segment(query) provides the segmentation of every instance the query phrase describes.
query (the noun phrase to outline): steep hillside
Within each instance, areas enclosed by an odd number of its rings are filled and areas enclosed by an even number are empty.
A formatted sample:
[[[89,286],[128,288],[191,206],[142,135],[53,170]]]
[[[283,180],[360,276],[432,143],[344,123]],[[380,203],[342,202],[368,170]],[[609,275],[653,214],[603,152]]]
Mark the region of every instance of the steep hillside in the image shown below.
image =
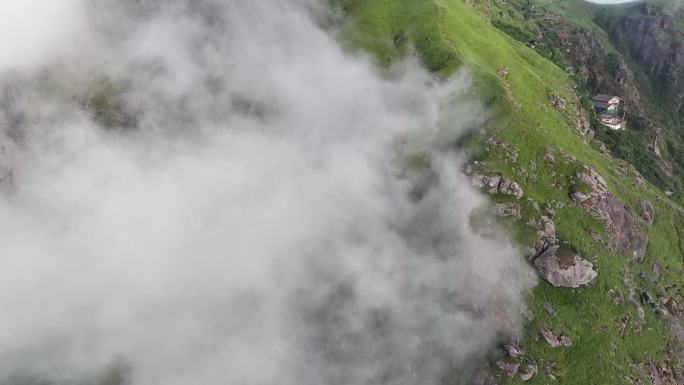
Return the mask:
[[[526,12],[528,2],[509,2],[512,12],[500,18],[507,20],[517,20],[524,30],[538,35],[532,45],[539,53],[555,62],[572,74],[582,94],[589,96],[599,93],[613,93],[621,96],[626,101],[630,131],[619,133],[612,132],[597,125],[597,138],[604,142],[613,155],[631,163],[648,179],[664,190],[672,192],[673,198],[681,203],[682,181],[684,177],[681,152],[683,140],[681,129],[681,97],[679,87],[682,81],[681,41],[684,36],[682,12],[676,2],[666,1],[638,2],[634,4],[600,7],[578,2],[559,2],[551,3],[537,2],[533,12]]]
[[[632,72],[625,57],[610,42],[612,38],[594,22],[595,11],[581,6],[530,7],[531,2],[439,0],[341,0],[337,2],[347,16],[339,34],[342,40],[375,56],[382,67],[414,54],[434,73],[445,78],[464,68],[472,76],[475,89],[492,114],[484,130],[463,143],[471,152],[469,171],[473,184],[490,193],[500,215],[545,279],[529,294],[529,308],[520,310],[526,319],[524,332],[520,339],[502,334],[502,342],[510,343],[487,363],[479,383],[583,384],[682,384],[684,332],[681,284],[684,271],[684,215],[680,207],[638,173],[632,165],[609,154],[601,141],[592,137],[593,130],[614,150],[626,145],[625,153],[636,147],[590,123],[593,117],[583,96],[600,87],[623,93],[635,107],[634,114],[651,114],[650,103],[643,103],[638,78],[642,72]],[[635,139],[649,131],[638,126],[624,136]],[[654,170],[650,163],[645,167],[638,158],[635,162],[642,170]]]

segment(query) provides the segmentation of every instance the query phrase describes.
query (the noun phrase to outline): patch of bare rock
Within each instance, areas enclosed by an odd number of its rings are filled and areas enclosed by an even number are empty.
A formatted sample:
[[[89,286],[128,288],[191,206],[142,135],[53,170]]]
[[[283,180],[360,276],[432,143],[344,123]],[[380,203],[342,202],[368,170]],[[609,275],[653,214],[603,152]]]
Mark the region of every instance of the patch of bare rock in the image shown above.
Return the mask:
[[[650,201],[644,199],[640,199],[640,206],[642,210],[642,212],[641,217],[650,225],[652,225],[654,221],[655,217],[655,209],[653,205]]]
[[[487,144],[500,149],[505,153],[510,160],[514,162],[517,161],[518,156],[518,152],[514,149],[508,143],[498,140],[494,137],[492,137],[487,140]]]
[[[563,334],[558,334],[558,335],[548,328],[545,328],[540,331],[540,335],[552,348],[563,347],[571,347],[573,344],[572,340],[567,335]]]
[[[511,217],[515,219],[521,219],[521,208],[519,204],[515,203],[497,203],[495,206],[496,214],[502,217]]]
[[[593,169],[586,168],[586,170],[577,174],[577,179],[591,190],[588,192],[575,191],[570,194],[571,199],[576,203],[604,222],[610,235],[609,246],[612,250],[628,255],[636,261],[641,262],[645,256],[648,239],[644,232],[639,228],[633,216],[627,209],[608,189],[605,179]]]

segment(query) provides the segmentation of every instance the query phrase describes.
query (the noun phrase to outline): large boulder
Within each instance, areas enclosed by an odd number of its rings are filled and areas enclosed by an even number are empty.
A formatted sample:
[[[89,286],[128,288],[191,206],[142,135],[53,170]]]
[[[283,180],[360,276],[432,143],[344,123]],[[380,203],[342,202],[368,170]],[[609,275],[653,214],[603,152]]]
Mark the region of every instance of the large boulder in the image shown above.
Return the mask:
[[[557,244],[549,247],[535,259],[534,264],[542,278],[547,281],[555,287],[561,287],[576,288],[589,283],[596,278],[598,274],[593,268],[592,263],[580,257],[568,249],[561,249]]]
[[[589,192],[575,191],[570,194],[571,199],[595,216],[603,221],[610,236],[609,243],[611,250],[628,255],[636,261],[641,262],[646,254],[648,239],[644,232],[638,227],[635,219],[625,206],[610,193],[604,178],[592,169],[587,168],[586,171],[577,174],[578,180],[591,190]]]

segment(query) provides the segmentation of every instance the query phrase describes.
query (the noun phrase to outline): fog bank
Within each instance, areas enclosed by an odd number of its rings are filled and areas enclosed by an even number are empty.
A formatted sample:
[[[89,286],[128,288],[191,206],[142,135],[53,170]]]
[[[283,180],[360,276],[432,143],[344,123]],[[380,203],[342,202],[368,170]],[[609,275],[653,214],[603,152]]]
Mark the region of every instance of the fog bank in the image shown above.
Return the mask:
[[[44,8],[46,20],[8,22],[35,44],[28,53],[0,61],[0,178],[3,188],[0,198],[0,308],[4,317],[0,331],[0,384],[15,384],[38,380],[56,384],[333,384],[413,384],[466,383],[500,333],[516,333],[523,292],[534,283],[533,274],[508,239],[473,229],[471,215],[487,203],[464,180],[462,155],[448,150],[448,144],[482,123],[483,112],[471,95],[466,73],[440,83],[410,62],[382,74],[368,59],[347,54],[316,22],[337,18],[316,1],[286,0],[63,1]],[[75,32],[78,49],[55,42]],[[416,166],[416,154],[425,154],[426,167]],[[14,6],[2,1],[0,15]]]

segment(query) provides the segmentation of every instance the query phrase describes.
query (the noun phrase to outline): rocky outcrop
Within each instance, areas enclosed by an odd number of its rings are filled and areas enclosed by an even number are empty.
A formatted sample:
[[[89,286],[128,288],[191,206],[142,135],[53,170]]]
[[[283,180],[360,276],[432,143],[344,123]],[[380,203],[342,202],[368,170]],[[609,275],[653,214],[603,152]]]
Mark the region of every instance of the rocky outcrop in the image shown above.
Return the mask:
[[[512,358],[516,358],[522,355],[523,355],[523,351],[520,348],[520,347],[513,343],[507,343],[503,345],[503,348],[507,355]]]
[[[572,340],[567,335],[561,334],[558,335],[551,330],[547,328],[540,330],[540,335],[552,348],[563,347],[571,347],[573,344]]]
[[[598,274],[593,268],[593,264],[570,251],[569,249],[560,250],[560,246],[555,245],[549,247],[540,255],[535,259],[534,264],[541,277],[551,284],[555,287],[561,287],[576,288],[589,283],[595,279]]]
[[[652,225],[655,218],[655,209],[653,205],[650,201],[642,199],[640,201],[640,206],[642,210],[641,217],[650,225]]]
[[[563,98],[559,96],[556,94],[552,94],[549,98],[552,106],[559,110],[565,110],[567,106],[567,101]]]
[[[610,235],[609,246],[614,251],[628,255],[636,261],[641,262],[645,256],[648,239],[644,232],[638,227],[634,218],[624,205],[609,192],[605,179],[594,170],[587,168],[584,172],[578,173],[577,178],[590,192],[583,192],[578,189],[570,194],[571,199],[597,217],[604,221],[607,231]]]
[[[684,52],[681,45],[681,29],[675,21],[682,9],[667,7],[663,7],[645,3],[631,7],[622,17],[609,19],[604,21],[611,37],[640,64],[662,89],[664,98],[673,104],[673,108],[680,110],[684,103],[684,90],[681,86],[684,82]]]
[[[641,97],[637,87],[636,77],[627,64],[623,57],[616,53],[605,44],[605,39],[600,36],[593,30],[565,23],[561,23],[551,31],[552,37],[571,65],[573,71],[586,88],[599,92],[609,92],[621,95],[638,115],[641,110]],[[584,127],[577,129],[584,130]]]
[[[496,203],[495,208],[496,214],[502,217],[511,217],[515,219],[521,219],[521,208],[519,204],[515,203]]]
[[[511,161],[515,162],[518,157],[518,152],[514,149],[507,143],[496,139],[495,137],[492,137],[487,140],[488,144],[503,151]]]
[[[519,376],[521,380],[525,382],[530,380],[538,373],[538,369],[536,365],[527,365],[525,370],[519,372]]]
[[[501,194],[514,196],[518,199],[522,198],[524,192],[518,183],[502,176],[494,175],[490,175],[490,176],[477,173],[473,173],[468,176],[472,186],[486,189],[491,194]]]
[[[582,107],[578,107],[577,111],[576,124],[576,129],[581,135],[585,136],[594,137],[595,133],[592,128],[590,120],[586,111]]]
[[[511,377],[515,376],[518,372],[520,365],[519,363],[511,363],[504,361],[498,361],[496,364],[498,368],[502,370],[510,377]]]
[[[556,227],[554,222],[548,215],[544,215],[539,219],[532,219],[526,223],[535,228],[536,227],[538,239],[532,247],[534,250],[534,254],[539,254],[549,246],[557,244],[558,240],[556,232]]]

